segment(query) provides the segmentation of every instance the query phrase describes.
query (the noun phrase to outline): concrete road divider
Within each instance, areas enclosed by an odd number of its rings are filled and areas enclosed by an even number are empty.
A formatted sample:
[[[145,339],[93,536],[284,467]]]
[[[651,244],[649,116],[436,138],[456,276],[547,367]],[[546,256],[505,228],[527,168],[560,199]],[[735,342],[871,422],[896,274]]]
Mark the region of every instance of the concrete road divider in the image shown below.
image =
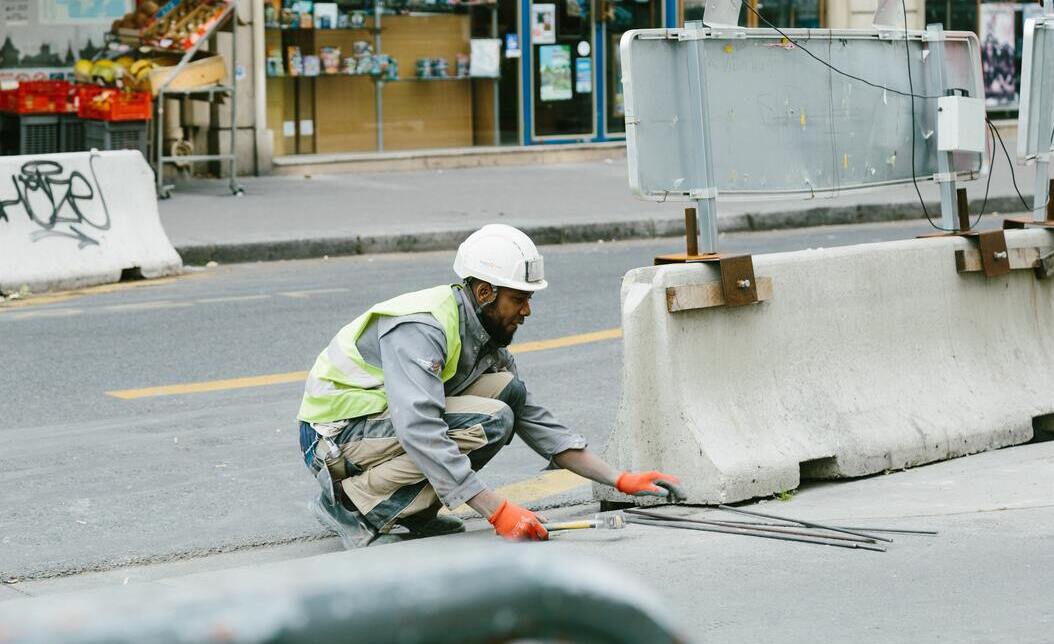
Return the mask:
[[[153,184],[153,175],[142,155],[136,151],[114,151],[28,156],[0,157],[0,294],[16,291],[25,286],[35,291],[119,281],[123,271],[151,278],[178,272],[183,264],[161,227]]]
[[[477,644],[518,641],[548,641],[623,644],[676,644],[688,641],[651,590],[606,565],[525,544],[512,545],[460,538],[430,539],[423,543],[408,543],[149,582],[139,582],[92,591],[0,602],[0,642],[86,644],[223,642],[258,643],[396,642],[406,644]]]
[[[701,288],[720,279],[715,265],[673,265],[635,269],[625,276],[622,289],[624,360],[622,395],[617,423],[606,449],[609,460],[622,469],[656,469],[680,475],[692,503],[734,502],[796,488],[803,478],[857,477],[1026,442],[1033,436],[1033,423],[1045,423],[1054,411],[1054,281],[1021,263],[1007,274],[991,278],[962,260],[976,253],[977,244],[961,238],[943,237],[754,256],[756,279],[771,278],[772,298],[759,304],[669,312],[677,290]],[[1054,233],[1042,230],[1006,231],[1011,258],[1045,255],[1054,245]],[[602,501],[632,501],[607,487],[596,486],[593,494]]]

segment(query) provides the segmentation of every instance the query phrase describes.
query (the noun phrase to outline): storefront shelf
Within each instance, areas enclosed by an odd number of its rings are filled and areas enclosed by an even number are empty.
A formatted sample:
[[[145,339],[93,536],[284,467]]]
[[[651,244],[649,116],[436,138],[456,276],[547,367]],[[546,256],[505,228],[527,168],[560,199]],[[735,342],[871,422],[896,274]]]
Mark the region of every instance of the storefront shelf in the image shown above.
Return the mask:
[[[319,29],[311,28],[303,28],[299,27],[295,28],[274,26],[268,26],[265,30],[276,32],[334,32],[359,31],[373,33],[382,33],[384,28],[360,27],[352,27]]]

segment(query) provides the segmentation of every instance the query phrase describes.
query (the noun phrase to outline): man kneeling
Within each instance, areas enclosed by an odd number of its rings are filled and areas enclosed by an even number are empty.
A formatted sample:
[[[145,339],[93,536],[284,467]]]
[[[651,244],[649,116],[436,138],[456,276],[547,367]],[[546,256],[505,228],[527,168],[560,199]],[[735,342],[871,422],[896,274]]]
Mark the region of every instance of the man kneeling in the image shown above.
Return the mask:
[[[451,509],[465,503],[490,520],[498,534],[512,540],[548,538],[540,517],[487,489],[475,473],[517,434],[532,449],[557,466],[629,494],[668,496],[678,479],[658,472],[619,473],[587,449],[585,438],[560,424],[545,408],[535,403],[518,375],[513,356],[506,348],[531,310],[531,294],[545,288],[542,258],[532,241],[522,232],[507,225],[489,225],[472,234],[458,249],[453,270],[464,282],[401,295],[372,307],[341,330],[317,359],[309,375],[300,411],[300,444],[306,466],[314,472],[322,490],[314,505],[316,516],[350,548],[399,540],[388,532],[397,524],[406,527],[412,536],[430,536],[464,531],[463,523],[454,516],[437,514],[442,504]]]

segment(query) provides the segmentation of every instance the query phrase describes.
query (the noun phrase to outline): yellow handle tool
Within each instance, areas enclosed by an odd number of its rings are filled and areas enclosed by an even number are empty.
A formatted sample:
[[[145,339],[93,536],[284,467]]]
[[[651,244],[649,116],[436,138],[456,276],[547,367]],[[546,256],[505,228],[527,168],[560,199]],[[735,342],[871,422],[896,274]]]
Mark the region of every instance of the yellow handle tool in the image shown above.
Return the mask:
[[[625,527],[625,519],[621,512],[616,514],[604,515],[598,514],[592,519],[563,522],[554,522],[543,524],[548,532],[556,531],[585,529],[621,529]]]

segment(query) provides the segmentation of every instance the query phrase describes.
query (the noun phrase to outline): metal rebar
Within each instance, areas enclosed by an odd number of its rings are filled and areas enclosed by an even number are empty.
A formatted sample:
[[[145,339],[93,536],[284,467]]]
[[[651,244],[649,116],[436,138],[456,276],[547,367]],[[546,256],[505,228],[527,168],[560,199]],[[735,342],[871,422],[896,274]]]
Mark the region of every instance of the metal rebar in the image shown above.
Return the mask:
[[[855,530],[867,532],[873,532],[894,533],[910,535],[916,535],[931,536],[938,535],[939,531],[884,528],[841,526],[834,526],[843,530]],[[746,526],[790,527],[796,527],[795,523],[775,523],[756,521],[748,521],[722,520],[722,522],[732,524]]]
[[[745,515],[796,523],[803,526],[843,533],[891,543],[894,541],[888,538],[851,530],[842,529],[806,521],[739,509],[722,504],[718,506],[720,509]]]
[[[716,526],[700,525],[693,523],[670,521],[660,521],[634,516],[632,518],[628,517],[627,521],[633,524],[657,527],[662,527],[678,529],[686,529],[710,532],[754,537],[846,548],[859,549],[881,552],[887,551],[883,547],[867,543],[819,539],[752,530]]]
[[[818,532],[812,532],[801,530],[799,526],[768,526],[760,524],[749,524],[744,522],[724,521],[672,516],[636,509],[630,509],[626,511],[639,516],[649,517],[660,520],[670,520],[679,522],[696,523],[704,525],[713,525],[741,529],[745,528],[759,531],[772,532],[782,534],[790,534],[816,538],[869,543],[876,543],[873,539],[844,535],[823,534]]]

